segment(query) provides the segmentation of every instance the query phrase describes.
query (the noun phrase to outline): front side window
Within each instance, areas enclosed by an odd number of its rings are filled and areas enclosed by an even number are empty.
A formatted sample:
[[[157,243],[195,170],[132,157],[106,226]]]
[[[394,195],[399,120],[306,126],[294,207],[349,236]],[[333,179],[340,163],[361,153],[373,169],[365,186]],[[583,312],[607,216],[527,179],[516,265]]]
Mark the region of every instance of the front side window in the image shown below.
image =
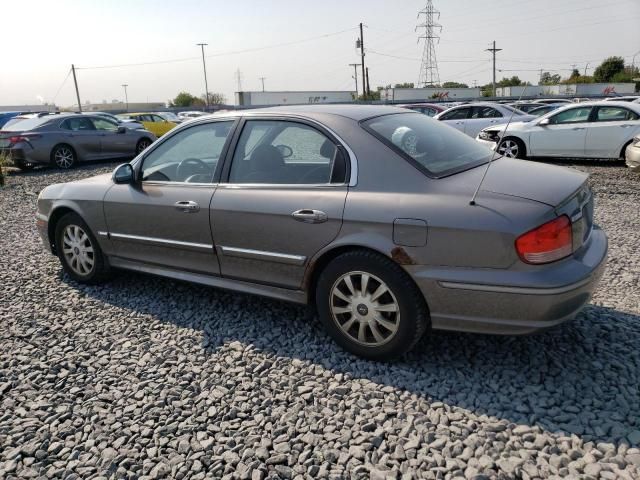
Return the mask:
[[[576,108],[570,108],[550,117],[550,123],[555,124],[580,123],[587,122],[589,118],[591,111],[591,107],[580,107]]]
[[[154,122],[159,122],[164,123],[166,120],[160,116],[158,115],[150,115],[150,116]]]
[[[144,158],[141,172],[143,181],[160,181],[198,183],[208,183],[212,182],[217,165],[233,123],[233,121],[226,121],[199,125],[183,130],[164,141]]]
[[[233,183],[260,184],[314,184],[343,183],[345,179],[344,156],[332,141],[322,133],[314,128],[298,122],[273,120],[250,120],[246,124],[238,141],[232,162],[229,181]],[[333,168],[336,163],[340,163],[339,168]]]
[[[625,108],[619,107],[598,107],[596,115],[595,121],[600,122],[626,121],[631,120],[636,120],[639,118],[637,114]]]
[[[436,177],[449,175],[478,165],[486,162],[492,157],[492,150],[482,145],[470,137],[447,125],[433,120],[423,115],[407,113],[384,115],[370,119],[362,123],[363,127],[380,140],[407,158],[428,174]]]
[[[91,119],[94,125],[97,130],[106,131],[118,131],[118,125],[106,119],[97,117]]]
[[[470,108],[464,107],[465,108],[460,108],[448,111],[439,119],[441,120],[451,120],[466,119],[469,114]]]

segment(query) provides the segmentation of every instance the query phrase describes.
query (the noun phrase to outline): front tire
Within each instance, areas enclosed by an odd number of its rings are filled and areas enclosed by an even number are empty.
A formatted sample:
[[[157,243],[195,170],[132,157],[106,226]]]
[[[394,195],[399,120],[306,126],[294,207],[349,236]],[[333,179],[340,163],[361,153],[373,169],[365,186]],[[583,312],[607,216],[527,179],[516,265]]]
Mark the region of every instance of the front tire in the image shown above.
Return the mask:
[[[59,169],[69,169],[76,165],[77,161],[77,157],[76,153],[73,148],[68,145],[64,144],[57,145],[52,151],[51,156],[52,161]]]
[[[78,214],[68,213],[61,218],[56,225],[55,232],[56,251],[64,270],[70,277],[79,282],[91,284],[101,282],[107,278],[109,271],[108,265],[96,239],[86,224]]]
[[[526,155],[524,143],[520,139],[509,137],[502,140],[499,144],[496,150],[499,154],[505,157],[512,158],[516,158],[525,159]]]
[[[320,319],[336,342],[346,350],[364,358],[376,360],[390,360],[411,350],[423,335],[429,323],[427,306],[423,296],[406,272],[398,265],[384,256],[368,251],[359,250],[345,253],[332,260],[320,275],[316,290],[316,303]]]
[[[152,143],[150,139],[146,138],[142,138],[137,142],[136,147],[135,154],[137,155],[139,154],[147,148]]]

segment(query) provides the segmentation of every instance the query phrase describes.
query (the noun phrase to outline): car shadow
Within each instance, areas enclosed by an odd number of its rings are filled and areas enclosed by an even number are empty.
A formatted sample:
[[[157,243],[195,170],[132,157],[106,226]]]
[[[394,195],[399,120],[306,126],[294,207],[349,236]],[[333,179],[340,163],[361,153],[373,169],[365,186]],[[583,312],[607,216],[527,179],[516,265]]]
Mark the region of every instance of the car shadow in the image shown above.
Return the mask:
[[[306,307],[243,294],[134,273],[121,272],[109,283],[98,286],[79,285],[60,272],[61,279],[89,297],[122,309],[122,321],[144,321],[145,317],[202,332],[202,348],[208,355],[214,355],[234,340],[267,354],[310,362],[350,378],[360,378],[406,390],[431,402],[437,401],[509,422],[539,427],[548,432],[574,433],[585,441],[631,443],[626,436],[640,429],[640,316],[590,304],[574,321],[533,336],[495,336],[446,332],[432,332],[426,335],[413,351],[400,360],[388,363],[363,360],[339,349]]]

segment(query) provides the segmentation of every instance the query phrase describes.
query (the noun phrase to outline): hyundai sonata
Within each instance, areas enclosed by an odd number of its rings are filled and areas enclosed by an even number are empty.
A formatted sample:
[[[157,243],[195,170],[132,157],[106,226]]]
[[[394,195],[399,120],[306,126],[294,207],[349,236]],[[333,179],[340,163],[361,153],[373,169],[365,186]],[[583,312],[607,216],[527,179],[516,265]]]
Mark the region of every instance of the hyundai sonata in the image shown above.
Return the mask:
[[[273,108],[217,114],[183,123],[128,163],[105,175],[45,188],[38,198],[37,226],[47,248],[59,257],[66,274],[80,282],[102,282],[112,269],[128,269],[311,305],[335,340],[347,350],[368,358],[386,359],[408,352],[428,329],[510,334],[527,333],[551,327],[575,316],[590,297],[602,272],[607,250],[607,237],[593,222],[593,197],[585,174],[570,169],[505,158],[490,159],[496,153],[456,130],[416,112],[385,106],[322,105]],[[474,202],[469,202],[486,174]]]

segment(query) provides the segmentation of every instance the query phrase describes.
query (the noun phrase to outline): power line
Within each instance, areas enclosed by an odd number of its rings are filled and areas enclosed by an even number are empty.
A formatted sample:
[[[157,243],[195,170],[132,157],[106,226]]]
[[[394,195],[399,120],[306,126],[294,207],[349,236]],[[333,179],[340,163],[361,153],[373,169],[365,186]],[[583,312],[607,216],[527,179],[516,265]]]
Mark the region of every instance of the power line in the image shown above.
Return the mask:
[[[66,83],[68,79],[72,72],[72,71],[73,70],[69,69],[65,78],[61,84],[60,85],[53,98],[52,102],[55,106],[55,102],[59,94]]]
[[[442,26],[435,21],[434,16],[440,17],[440,12],[434,9],[432,0],[427,0],[426,7],[417,14],[419,18],[421,14],[425,16],[425,22],[416,26],[416,30],[424,27],[424,35],[419,36],[418,41],[423,38],[424,44],[422,58],[419,75],[418,86],[422,85],[426,86],[440,83],[438,68],[436,57],[434,40],[440,39],[435,32],[436,28],[442,30]]]
[[[259,47],[255,47],[212,54],[205,56],[205,58],[213,58],[222,56],[233,55],[252,52],[300,44],[319,39],[331,37],[355,30],[359,27],[351,27],[351,28],[298,40]],[[102,69],[128,67],[144,66],[160,64],[176,63],[190,61],[199,60],[201,57],[188,57],[184,58],[134,63],[81,67],[76,67],[77,70]]]

